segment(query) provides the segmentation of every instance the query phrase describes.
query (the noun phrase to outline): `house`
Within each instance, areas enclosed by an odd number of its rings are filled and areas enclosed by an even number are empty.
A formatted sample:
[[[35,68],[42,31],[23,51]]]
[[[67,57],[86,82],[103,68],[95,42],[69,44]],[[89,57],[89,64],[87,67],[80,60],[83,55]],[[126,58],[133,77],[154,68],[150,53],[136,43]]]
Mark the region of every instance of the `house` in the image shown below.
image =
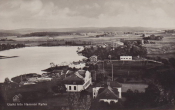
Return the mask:
[[[128,78],[121,78],[120,82],[119,80],[118,80],[122,86],[122,93],[125,93],[129,91],[141,93],[144,93],[146,89],[147,87],[148,89],[148,85],[146,81],[146,80],[139,78],[141,77],[135,78],[130,78],[132,77]]]
[[[44,74],[43,72],[43,76],[48,77],[55,77],[63,79],[66,77],[67,77],[72,74],[74,73],[74,71],[68,70],[53,70],[52,73],[46,73]]]
[[[146,89],[147,87],[148,89],[148,84],[142,83],[121,83],[122,87],[122,92],[124,93],[130,91],[128,90],[134,91],[132,92],[138,91],[138,93],[145,93]]]
[[[122,92],[121,89],[122,85],[119,83],[115,81],[108,81],[107,84],[97,84],[93,89],[93,98],[96,98],[98,96],[99,90],[106,87],[106,85],[111,87],[113,89],[118,90],[119,94],[118,95],[119,98],[122,98],[121,93]]]
[[[18,83],[22,82],[23,81],[36,81],[37,79],[38,78],[42,76],[36,73],[27,73],[29,74],[25,74],[11,78],[12,81]]]
[[[97,60],[98,60],[96,55],[91,56],[89,59],[91,62],[97,62]]]
[[[113,46],[116,47],[124,45],[124,43],[119,41],[115,41],[117,42],[113,42]]]
[[[12,102],[20,102],[20,100],[22,97],[22,95],[20,94],[16,95],[15,95],[12,100],[14,101]]]
[[[121,85],[119,83],[112,81],[108,82],[107,81],[107,86],[101,87],[103,86],[99,87],[94,87],[93,90],[93,98],[95,98],[98,102],[102,101],[110,103],[112,101],[116,103],[118,102],[118,100],[122,98],[121,93],[122,92],[121,89]]]
[[[83,69],[85,67],[85,63],[83,62],[74,62],[70,64],[69,65],[70,68]]]
[[[130,42],[132,44],[137,43],[138,44],[142,44],[140,45],[144,44],[144,40],[140,39],[136,40],[137,39],[126,39],[125,38],[124,43]]]
[[[109,103],[109,105],[112,100],[114,102],[117,103],[119,98],[117,94],[118,94],[117,90],[115,93],[114,90],[109,86],[105,88],[104,89],[101,93],[100,92],[96,99],[100,101],[99,102],[103,101]]]
[[[91,73],[88,71],[83,70],[79,70],[71,74],[65,78],[63,80],[65,85],[67,89],[67,92],[81,92],[81,91],[86,89],[92,84],[92,80]]]
[[[125,60],[129,61],[127,60],[132,60],[132,56],[120,56],[120,60],[127,61]]]

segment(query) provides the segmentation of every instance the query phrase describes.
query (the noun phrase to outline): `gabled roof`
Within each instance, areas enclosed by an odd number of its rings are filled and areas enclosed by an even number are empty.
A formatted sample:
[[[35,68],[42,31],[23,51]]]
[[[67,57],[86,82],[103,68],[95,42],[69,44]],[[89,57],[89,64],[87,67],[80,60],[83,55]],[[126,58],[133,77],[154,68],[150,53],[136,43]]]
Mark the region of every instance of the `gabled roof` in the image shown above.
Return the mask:
[[[65,84],[83,84],[84,83],[84,79],[79,77],[74,73],[65,78],[64,78],[63,82],[64,80]]]
[[[79,70],[77,71],[84,79],[86,71],[84,70]]]
[[[118,92],[117,91],[113,91],[115,90],[113,89],[109,86],[105,88],[102,88],[101,87],[101,91],[103,89],[103,90],[100,94],[99,92],[99,96],[98,94],[97,99],[119,99],[118,94]],[[100,93],[100,89],[99,91]]]
[[[66,74],[67,77],[63,80],[70,83],[75,82],[73,83],[78,82],[83,82],[84,84],[84,80],[86,71],[84,70],[79,70],[73,73],[73,71],[68,72],[69,75],[68,75]],[[70,73],[71,74],[69,74],[69,73]]]

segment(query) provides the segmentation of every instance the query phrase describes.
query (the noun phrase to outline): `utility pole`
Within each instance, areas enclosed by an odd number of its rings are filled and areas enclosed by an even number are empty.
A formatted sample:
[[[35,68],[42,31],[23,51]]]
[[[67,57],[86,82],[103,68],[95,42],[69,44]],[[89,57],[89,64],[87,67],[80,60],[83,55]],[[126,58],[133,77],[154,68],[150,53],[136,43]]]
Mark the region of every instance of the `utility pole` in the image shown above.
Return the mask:
[[[112,82],[113,80],[113,63],[111,63],[112,67]]]
[[[112,82],[113,80],[113,64],[111,60],[111,55],[107,56],[110,58],[110,62],[112,67]]]
[[[103,73],[104,71],[104,59],[103,61]]]

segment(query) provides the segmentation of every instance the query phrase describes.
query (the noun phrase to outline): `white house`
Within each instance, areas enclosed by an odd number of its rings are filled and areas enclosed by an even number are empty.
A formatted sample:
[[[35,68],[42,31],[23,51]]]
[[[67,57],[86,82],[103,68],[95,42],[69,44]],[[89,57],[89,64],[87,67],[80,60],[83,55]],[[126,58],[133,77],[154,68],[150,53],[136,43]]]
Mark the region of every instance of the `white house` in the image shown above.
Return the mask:
[[[83,70],[79,70],[74,73],[65,78],[64,81],[66,87],[68,92],[81,92],[81,91],[86,89],[92,84],[92,80],[91,73],[88,71]]]
[[[128,60],[132,60],[132,56],[120,56],[120,60],[127,61]]]
[[[124,43],[119,41],[115,41],[117,42],[113,42],[113,46],[116,47],[123,45],[124,45]]]
[[[91,56],[89,59],[91,62],[97,62],[97,60],[98,60],[96,55]]]

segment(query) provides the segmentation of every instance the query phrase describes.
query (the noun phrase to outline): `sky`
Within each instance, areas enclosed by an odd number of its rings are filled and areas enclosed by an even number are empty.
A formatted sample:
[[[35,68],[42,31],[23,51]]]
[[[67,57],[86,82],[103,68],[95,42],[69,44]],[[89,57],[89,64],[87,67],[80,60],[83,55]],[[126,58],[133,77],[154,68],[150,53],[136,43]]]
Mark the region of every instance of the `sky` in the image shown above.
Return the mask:
[[[175,28],[175,0],[0,0],[0,29],[9,29],[32,28],[61,28],[84,27],[121,27],[125,26],[132,27],[144,27],[167,28]]]

